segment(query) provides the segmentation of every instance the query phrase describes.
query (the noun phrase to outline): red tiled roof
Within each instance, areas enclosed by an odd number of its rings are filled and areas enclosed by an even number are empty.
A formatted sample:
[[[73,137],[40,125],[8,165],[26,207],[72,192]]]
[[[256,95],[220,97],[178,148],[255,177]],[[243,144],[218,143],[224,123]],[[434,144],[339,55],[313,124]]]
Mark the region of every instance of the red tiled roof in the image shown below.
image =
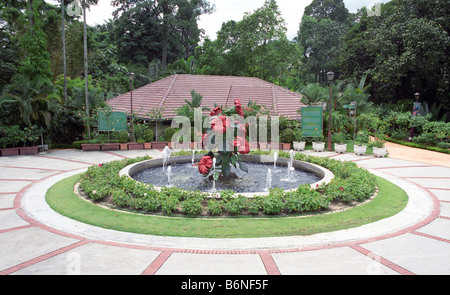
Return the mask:
[[[185,104],[185,100],[191,100],[190,90],[194,90],[203,96],[202,107],[213,109],[215,104],[230,107],[234,106],[234,99],[240,99],[242,106],[246,106],[250,100],[271,109],[273,115],[284,115],[293,120],[298,119],[301,115],[296,112],[303,104],[300,103],[301,95],[281,87],[257,78],[247,77],[219,76],[213,76],[191,75],[179,74],[181,75],[173,75],[142,87],[133,91],[133,109],[139,118],[148,118],[147,113],[152,109],[164,106],[163,119],[171,119],[176,115],[175,110]],[[129,92],[106,101],[116,111],[124,111],[131,114],[130,94]]]

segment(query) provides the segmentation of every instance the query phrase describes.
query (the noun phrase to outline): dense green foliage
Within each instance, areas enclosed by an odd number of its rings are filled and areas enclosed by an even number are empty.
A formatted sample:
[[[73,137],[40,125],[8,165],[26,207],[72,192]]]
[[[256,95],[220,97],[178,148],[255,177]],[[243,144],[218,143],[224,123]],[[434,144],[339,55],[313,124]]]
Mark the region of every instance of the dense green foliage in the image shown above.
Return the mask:
[[[198,26],[199,16],[214,12],[215,6],[206,0],[114,0],[114,17],[104,24],[84,29],[83,16],[63,14],[60,5],[52,5],[42,0],[17,0],[0,2],[0,126],[19,126],[22,130],[33,125],[42,128],[45,142],[52,144],[70,144],[75,141],[96,139],[96,114],[104,107],[107,99],[129,91],[130,85],[126,74],[131,71],[136,74],[133,87],[137,88],[174,73],[249,76],[257,77],[305,94],[305,102],[312,104],[327,100],[326,72],[333,71],[336,75],[332,93],[335,110],[342,110],[342,106],[353,101],[358,101],[360,114],[370,110],[374,104],[387,104],[392,111],[411,112],[414,93],[420,92],[422,102],[431,116],[428,121],[448,121],[450,84],[449,80],[450,22],[448,14],[450,3],[445,0],[393,0],[380,6],[380,11],[369,11],[364,7],[355,13],[349,13],[342,0],[313,0],[305,9],[296,39],[290,40],[286,37],[286,24],[275,0],[266,0],[260,8],[244,14],[241,20],[231,20],[223,23],[214,40],[204,36],[204,30]],[[352,122],[345,112],[333,112],[332,121],[334,131],[345,129],[351,134]],[[448,144],[448,139],[431,140],[435,129],[431,127],[417,132],[417,142],[444,146]],[[96,5],[98,0],[86,0],[87,6]],[[65,7],[74,1],[64,0]],[[84,62],[86,53],[87,69]],[[84,52],[84,39],[87,46]],[[158,141],[161,132],[156,135]]]

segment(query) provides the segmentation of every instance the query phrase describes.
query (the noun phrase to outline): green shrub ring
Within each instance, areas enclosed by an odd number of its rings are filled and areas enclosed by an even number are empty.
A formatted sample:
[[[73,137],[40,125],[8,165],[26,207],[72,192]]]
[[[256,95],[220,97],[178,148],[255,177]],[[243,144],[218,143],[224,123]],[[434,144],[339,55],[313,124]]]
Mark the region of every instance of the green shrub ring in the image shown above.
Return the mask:
[[[215,198],[211,199],[208,194],[197,191],[188,191],[174,187],[157,189],[151,185],[143,184],[125,176],[119,177],[119,171],[129,165],[151,159],[148,156],[110,162],[96,166],[91,166],[80,178],[80,193],[86,197],[97,203],[107,203],[114,208],[130,210],[151,214],[181,214],[191,217],[200,216],[249,215],[287,215],[324,212],[334,202],[340,202],[349,203],[362,202],[373,196],[376,191],[376,180],[374,175],[352,162],[343,162],[335,159],[315,157],[297,153],[293,159],[318,165],[331,170],[336,176],[330,183],[319,186],[315,189],[311,189],[309,185],[300,185],[297,190],[287,192],[279,188],[272,188],[267,196],[257,196],[253,198],[245,198],[232,191],[220,191]],[[269,152],[259,150],[251,153],[255,155],[271,155]],[[289,152],[279,151],[279,157],[289,158]],[[184,155],[184,151],[175,155]]]

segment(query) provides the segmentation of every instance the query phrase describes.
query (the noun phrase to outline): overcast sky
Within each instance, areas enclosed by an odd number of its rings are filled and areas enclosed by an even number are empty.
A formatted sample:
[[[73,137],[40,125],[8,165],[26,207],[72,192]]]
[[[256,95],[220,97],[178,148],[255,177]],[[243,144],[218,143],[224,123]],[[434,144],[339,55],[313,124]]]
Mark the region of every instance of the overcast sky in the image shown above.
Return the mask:
[[[210,3],[215,4],[216,8],[215,12],[210,15],[204,15],[200,17],[199,26],[205,30],[207,36],[214,40],[216,37],[216,33],[220,30],[222,23],[231,20],[241,20],[245,12],[252,12],[258,8],[263,6],[265,0],[210,0]],[[278,5],[286,24],[288,30],[287,35],[289,41],[296,36],[305,7],[310,4],[313,0],[277,0]],[[99,0],[98,5],[92,6],[90,10],[87,14],[87,22],[90,26],[104,23],[107,19],[112,18],[112,13],[115,9],[111,5],[111,0]],[[354,12],[364,6],[371,7],[376,3],[385,3],[390,0],[344,0],[345,5],[350,12]],[[44,0],[53,4],[60,2],[55,0]]]

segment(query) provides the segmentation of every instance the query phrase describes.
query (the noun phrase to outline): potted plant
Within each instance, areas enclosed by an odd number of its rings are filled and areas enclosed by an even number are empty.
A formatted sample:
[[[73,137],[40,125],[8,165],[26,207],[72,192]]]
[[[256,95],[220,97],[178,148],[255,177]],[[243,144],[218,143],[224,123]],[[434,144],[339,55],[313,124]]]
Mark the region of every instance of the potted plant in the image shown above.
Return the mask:
[[[266,142],[259,142],[258,145],[260,150],[268,150],[268,143]]]
[[[140,139],[136,142],[129,142],[128,145],[128,150],[140,150],[144,149],[144,142],[146,142],[142,139]]]
[[[317,152],[321,152],[324,151],[325,147],[324,137],[322,133],[316,130],[313,134],[313,136],[311,140],[312,141],[313,149],[313,150]]]
[[[284,130],[281,135],[282,149],[285,150],[290,150],[291,148],[291,146],[295,139],[295,132],[290,128],[288,128]]]
[[[306,137],[303,136],[303,132],[301,130],[297,129],[295,132],[295,138],[294,136],[293,146],[294,150],[298,151],[302,151],[305,150],[306,142]]]
[[[171,144],[171,140],[176,131],[175,130],[174,128],[170,127],[169,127],[165,129],[163,135],[156,141],[152,142],[152,149],[163,149],[167,146],[169,146],[169,148],[172,148]]]
[[[82,150],[85,151],[100,151],[101,149],[101,143],[95,140],[92,140],[88,143],[82,144]]]
[[[127,150],[128,148],[128,144],[127,144],[129,136],[127,131],[120,131],[118,137],[120,148],[120,150]]]
[[[385,157],[387,153],[387,151],[384,145],[386,141],[386,137],[385,132],[387,128],[387,123],[383,122],[385,121],[378,120],[376,123],[375,130],[375,140],[372,144],[373,149],[373,153],[375,157]]]
[[[2,131],[1,130],[2,135],[1,138],[2,142],[1,143],[2,147],[1,152],[2,156],[12,156],[19,155],[19,149],[15,146],[20,142],[21,138],[21,131],[19,127],[20,126],[13,126],[9,127],[4,127]]]
[[[347,144],[344,143],[346,136],[343,132],[338,132],[340,133],[334,133],[332,136],[332,140],[334,143],[334,147],[336,152],[339,153],[345,153],[347,148]]]
[[[361,156],[365,154],[367,150],[367,145],[364,144],[364,143],[368,144],[367,143],[369,139],[368,133],[364,131],[362,131],[356,135],[356,138],[354,146],[354,153]]]
[[[154,134],[153,132],[147,125],[143,124],[137,124],[135,127],[135,131],[136,137],[138,141],[142,142],[144,146],[143,148],[146,149],[150,149],[152,148],[152,144],[151,144],[154,139]]]

